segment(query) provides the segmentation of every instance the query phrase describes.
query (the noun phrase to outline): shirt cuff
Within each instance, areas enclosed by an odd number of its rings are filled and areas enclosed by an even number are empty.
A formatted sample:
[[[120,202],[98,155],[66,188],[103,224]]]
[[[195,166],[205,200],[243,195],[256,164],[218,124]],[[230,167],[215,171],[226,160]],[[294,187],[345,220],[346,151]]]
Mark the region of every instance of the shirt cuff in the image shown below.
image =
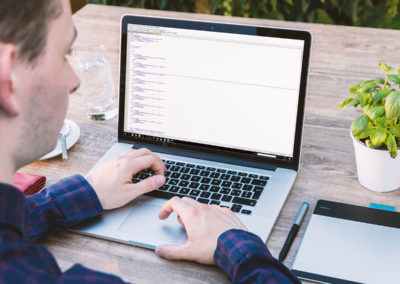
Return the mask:
[[[53,196],[53,200],[57,205],[57,206],[63,214],[68,225],[71,226],[88,219],[100,215],[104,211],[96,193],[92,187],[82,175],[75,175],[63,179],[55,184],[47,187],[46,191]]]
[[[271,254],[262,240],[256,235],[252,233],[242,230],[232,229],[225,232],[219,236],[216,250],[214,254],[214,260],[217,266],[226,273],[231,280],[238,264],[248,259],[252,256],[256,255],[271,256]]]

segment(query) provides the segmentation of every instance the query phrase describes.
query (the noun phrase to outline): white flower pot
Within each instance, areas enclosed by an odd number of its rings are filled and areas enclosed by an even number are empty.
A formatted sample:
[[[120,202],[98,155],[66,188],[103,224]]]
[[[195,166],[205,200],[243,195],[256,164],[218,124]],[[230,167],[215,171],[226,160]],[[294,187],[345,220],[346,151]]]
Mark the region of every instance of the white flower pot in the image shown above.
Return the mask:
[[[369,148],[363,143],[356,140],[350,130],[350,134],[352,138],[355,151],[356,163],[359,183],[368,189],[378,192],[386,192],[395,190],[400,188],[400,153],[395,159],[391,158],[388,150],[374,149]]]

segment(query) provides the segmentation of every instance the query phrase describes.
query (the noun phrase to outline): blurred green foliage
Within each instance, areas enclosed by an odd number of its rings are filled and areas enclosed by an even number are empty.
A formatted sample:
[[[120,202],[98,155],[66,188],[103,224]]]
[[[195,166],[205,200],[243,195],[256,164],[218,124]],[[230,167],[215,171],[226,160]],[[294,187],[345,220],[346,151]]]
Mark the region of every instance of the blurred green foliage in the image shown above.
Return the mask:
[[[345,25],[364,26],[382,28],[400,29],[400,0],[89,0],[89,3],[93,3],[144,8],[177,11],[204,13],[232,16],[263,18],[282,20],[308,22]]]

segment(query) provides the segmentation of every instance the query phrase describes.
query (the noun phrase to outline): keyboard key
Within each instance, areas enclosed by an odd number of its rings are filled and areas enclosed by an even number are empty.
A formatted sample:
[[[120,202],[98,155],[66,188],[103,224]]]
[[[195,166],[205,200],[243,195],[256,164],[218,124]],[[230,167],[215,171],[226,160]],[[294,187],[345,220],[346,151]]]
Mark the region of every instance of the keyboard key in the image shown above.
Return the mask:
[[[191,176],[192,175],[187,174],[183,174],[181,177],[181,180],[189,180]]]
[[[164,163],[169,164],[175,164],[175,161],[168,160]]]
[[[232,200],[232,196],[226,195],[224,195],[221,200],[222,201],[226,202],[230,202]]]
[[[173,166],[169,164],[168,164],[165,165],[167,169],[168,170]]]
[[[249,199],[238,197],[234,197],[232,201],[232,203],[234,203],[250,206],[255,206],[257,202],[256,200]]]
[[[195,168],[195,165],[193,164],[186,164],[186,167],[191,168]]]
[[[192,176],[190,180],[194,182],[196,182],[200,181],[201,178],[198,176]]]
[[[248,191],[244,191],[243,193],[242,191],[241,197],[248,198],[252,198],[250,197],[254,194],[253,193]]]
[[[229,169],[228,174],[236,175],[238,173],[235,171],[230,170]]]
[[[244,185],[242,189],[247,191],[251,191],[253,189],[253,185],[249,185],[248,184]]]
[[[239,196],[241,193],[241,191],[239,190],[232,190],[231,193],[232,196]]]
[[[191,184],[190,182],[189,188],[196,189],[198,188],[200,184],[198,183],[192,182]]]
[[[211,172],[210,176],[208,177],[213,178],[218,178],[220,175],[220,173],[215,172]]]
[[[190,190],[187,188],[180,188],[182,189],[178,192],[184,194],[188,194]]]
[[[246,177],[244,177],[239,181],[242,183],[246,184],[250,183],[251,179]]]
[[[217,169],[217,172],[220,173],[226,173],[226,170],[224,169]]]
[[[192,169],[190,172],[190,174],[197,175],[200,173],[200,170],[196,169]]]
[[[240,181],[241,178],[238,176],[232,176],[230,180],[234,182],[236,182]]]
[[[143,174],[140,174],[138,178],[141,180],[142,180],[147,178],[151,175],[147,174],[141,173]]]
[[[187,187],[189,185],[189,181],[181,180],[178,185],[183,187]]]
[[[242,207],[242,206],[237,204],[233,204],[231,208],[232,211],[235,212],[240,212]]]
[[[260,176],[259,179],[264,180],[269,180],[269,177],[267,176]]]
[[[180,170],[182,168],[178,166],[173,166],[170,168],[170,172],[171,171],[175,172]]]
[[[219,192],[220,188],[219,186],[211,186],[210,190],[208,191],[213,192]]]
[[[170,186],[166,184],[165,184],[159,188],[159,190],[163,190],[164,191],[168,190]]]
[[[169,190],[171,192],[178,192],[180,188],[181,187],[175,186],[171,186]]]
[[[198,165],[197,164],[196,169],[204,169],[207,167],[199,165]]]
[[[211,172],[207,171],[204,170],[200,172],[200,176],[208,177],[210,173]]]
[[[181,168],[180,172],[183,173],[187,174],[188,173],[189,173],[191,169],[186,167],[182,167],[184,168]]]
[[[169,199],[175,196],[181,197],[185,196],[177,193],[173,193],[164,191],[155,190],[150,192],[149,192],[144,195],[155,197],[166,199]]]
[[[233,189],[241,189],[242,188],[242,184],[238,183],[234,183],[232,186]]]
[[[252,184],[254,185],[265,186],[267,182],[268,181],[262,180],[253,179]]]
[[[226,187],[230,187],[232,183],[233,182],[228,181],[224,181],[221,185],[221,186]]]
[[[229,208],[231,207],[224,205],[219,206],[222,208]]]
[[[201,184],[199,188],[201,190],[207,190],[211,187],[207,184]]]
[[[177,185],[179,182],[179,180],[175,179],[168,179],[168,184],[173,185]]]
[[[252,197],[252,199],[258,200],[260,198],[261,194],[261,192],[255,192]]]
[[[254,186],[253,192],[257,192],[261,193],[264,189],[264,187],[256,186],[255,188]]]
[[[242,209],[241,213],[244,214],[248,215],[252,213],[252,211],[250,210]]]
[[[197,198],[197,201],[202,203],[207,204],[209,203],[209,200],[204,198]]]
[[[212,200],[219,200],[220,199],[222,195],[218,193],[213,193],[211,197]]]
[[[230,193],[230,189],[228,188],[222,188],[220,191],[220,193],[225,194],[229,194]]]
[[[165,172],[164,175],[166,177],[168,177],[173,173],[169,171]]]
[[[211,182],[211,179],[209,178],[202,178],[200,182],[202,183],[206,183],[207,184]]]
[[[231,176],[226,174],[222,174],[220,177],[220,179],[224,180],[228,180],[232,177]]]
[[[132,183],[136,183],[142,181],[140,179],[136,178],[132,178]]]
[[[215,171],[216,169],[212,167],[207,167],[206,170],[211,171]]]
[[[181,166],[185,166],[185,164],[181,162],[176,162],[176,165]]]
[[[197,196],[201,193],[199,192],[201,191],[195,189],[191,190],[192,191],[188,194],[192,196]]]
[[[210,192],[204,191],[200,194],[200,197],[207,198],[209,198],[211,194]]]
[[[209,204],[214,204],[219,205],[220,203],[220,201],[212,200],[211,200]]]
[[[212,185],[220,185],[222,181],[217,179],[213,179],[211,182]]]
[[[173,178],[180,178],[181,174],[176,172],[175,172],[173,173],[172,173],[170,177]]]
[[[239,172],[238,175],[243,177],[247,177],[248,175],[248,174],[243,172]]]
[[[143,173],[151,174],[152,172],[153,171],[149,168],[142,170],[142,174]]]
[[[249,174],[249,177],[254,178],[258,178],[258,175],[254,174]]]

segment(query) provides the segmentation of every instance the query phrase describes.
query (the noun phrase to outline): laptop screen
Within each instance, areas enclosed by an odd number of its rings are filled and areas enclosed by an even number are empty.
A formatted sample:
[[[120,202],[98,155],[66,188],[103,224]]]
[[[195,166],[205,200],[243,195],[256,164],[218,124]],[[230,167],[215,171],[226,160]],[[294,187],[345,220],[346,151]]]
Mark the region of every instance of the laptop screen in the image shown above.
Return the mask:
[[[229,156],[263,162],[271,160],[290,165],[297,169],[299,160],[311,35],[307,31],[273,28],[127,15],[122,18],[120,94],[119,140],[156,145],[169,148],[203,152],[212,154]]]
[[[138,137],[147,136],[163,141],[184,141],[254,152],[260,155],[280,156],[289,159],[293,158],[293,154],[300,83],[304,41],[301,40],[206,31],[128,24],[127,31],[127,44],[126,93],[124,131]]]

